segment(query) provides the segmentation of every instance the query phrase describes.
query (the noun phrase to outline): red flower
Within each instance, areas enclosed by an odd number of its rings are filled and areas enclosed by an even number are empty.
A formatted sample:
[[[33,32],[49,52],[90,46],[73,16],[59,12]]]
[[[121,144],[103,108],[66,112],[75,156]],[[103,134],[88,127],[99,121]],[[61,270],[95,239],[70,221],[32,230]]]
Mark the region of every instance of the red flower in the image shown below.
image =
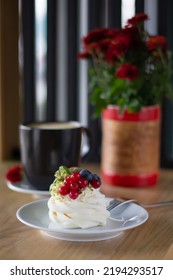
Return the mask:
[[[99,51],[103,53],[105,53],[107,50],[109,46],[110,42],[110,40],[109,39],[105,39],[105,40],[100,41],[97,45],[98,52]]]
[[[112,28],[108,29],[107,28],[106,37],[110,39],[111,39],[115,38],[118,33],[119,35],[120,30],[116,29],[110,29]]]
[[[136,26],[127,26],[122,30],[122,34],[127,37],[129,38],[129,45],[130,49],[135,49],[140,48],[143,43],[138,29]]]
[[[78,54],[78,58],[80,59],[87,58],[91,58],[93,54],[97,56],[101,53],[103,53],[104,54],[107,50],[109,46],[110,42],[110,40],[106,39],[104,39],[97,43],[91,43],[86,46],[85,45],[85,50],[81,53]]]
[[[112,42],[109,46],[108,50],[105,54],[105,60],[110,63],[112,63],[116,61],[118,57],[123,56],[125,52],[126,49],[123,44],[122,44],[118,42]]]
[[[90,54],[94,54],[98,55],[98,53],[103,52],[105,48],[105,46],[106,48],[108,44],[106,40],[103,40],[97,43],[92,43],[86,46],[86,51]]]
[[[91,58],[91,55],[87,52],[81,52],[83,53],[79,53],[77,56],[78,59],[87,59]]]
[[[115,74],[118,78],[122,79],[126,79],[130,80],[138,78],[139,74],[139,72],[136,66],[129,64],[123,64],[118,70]]]
[[[107,31],[107,29],[105,28],[99,28],[101,29],[96,29],[89,32],[87,36],[83,38],[83,41],[84,45],[88,45],[92,43],[102,41],[100,40],[105,39]]]
[[[135,25],[140,22],[142,22],[148,19],[148,15],[143,13],[139,13],[141,14],[138,14],[133,17],[127,21],[127,24],[131,25]]]
[[[18,182],[22,180],[22,168],[19,166],[14,166],[10,168],[6,174],[6,179],[11,182],[13,183]]]
[[[91,58],[92,63],[89,66],[89,92],[91,96],[91,102],[96,108],[96,115],[99,115],[104,107],[105,108],[108,104],[114,104],[120,106],[122,111],[126,108],[132,110],[132,103],[136,112],[143,106],[149,106],[155,104],[160,103],[166,92],[172,97],[171,70],[172,62],[169,55],[166,40],[164,36],[150,36],[148,32],[145,29],[144,22],[148,19],[148,15],[144,13],[140,13],[129,19],[124,27],[119,29],[105,28],[99,28],[91,31],[82,39],[83,51],[77,58]],[[146,86],[147,88],[147,94],[144,94]],[[167,89],[163,88],[163,83]],[[108,92],[111,94],[104,94]]]
[[[153,36],[149,38],[146,43],[147,43],[147,45],[150,51],[156,51],[159,47],[162,51],[166,51],[167,49],[167,45],[166,38],[163,36]]]
[[[115,37],[118,32],[118,30],[116,29],[109,29],[103,28],[99,28],[89,32],[87,36],[85,36],[82,40],[84,48],[83,52],[78,54],[78,58],[80,59],[85,58],[91,58],[91,54],[92,55],[96,54],[97,56],[101,51],[101,53],[105,53],[106,52],[111,40]]]
[[[111,41],[109,45],[106,53],[105,54],[105,60],[108,62],[112,63],[116,61],[116,59],[120,57],[121,56],[125,55],[126,52],[130,46],[131,42],[131,40],[129,36],[125,34],[120,34],[116,36],[114,40]]]

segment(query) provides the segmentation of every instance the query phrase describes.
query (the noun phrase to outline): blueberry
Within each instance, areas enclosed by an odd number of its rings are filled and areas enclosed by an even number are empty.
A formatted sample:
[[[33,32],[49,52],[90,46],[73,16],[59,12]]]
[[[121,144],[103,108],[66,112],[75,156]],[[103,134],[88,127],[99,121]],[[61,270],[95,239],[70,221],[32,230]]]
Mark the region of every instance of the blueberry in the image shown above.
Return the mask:
[[[84,169],[80,171],[80,176],[86,178],[89,183],[93,178],[93,175],[89,170],[85,169]]]
[[[90,174],[92,173],[90,171],[86,169],[82,169],[80,172],[80,176],[82,177],[86,177],[85,178]]]
[[[88,174],[86,178],[89,182],[93,180],[93,178],[94,178],[92,173]]]

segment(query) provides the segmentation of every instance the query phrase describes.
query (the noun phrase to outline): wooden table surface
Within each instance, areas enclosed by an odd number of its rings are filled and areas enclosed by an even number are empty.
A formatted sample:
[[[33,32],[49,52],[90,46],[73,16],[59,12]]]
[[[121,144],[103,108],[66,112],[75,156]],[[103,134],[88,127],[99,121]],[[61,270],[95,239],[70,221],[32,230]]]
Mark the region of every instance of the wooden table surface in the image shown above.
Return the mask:
[[[104,241],[90,242],[74,242],[55,239],[43,235],[39,230],[28,227],[16,219],[16,210],[22,205],[43,197],[37,197],[31,194],[18,193],[7,188],[5,174],[10,166],[15,164],[11,162],[4,162],[0,164],[0,254],[0,259],[5,260],[11,259],[16,260],[20,259],[27,260],[25,259],[37,260],[35,259],[53,260],[57,259],[62,260],[99,260],[103,259],[108,260],[116,259],[121,260],[141,259],[152,260],[173,259],[173,206],[148,209],[149,217],[146,223],[135,228],[125,231],[118,237]],[[136,199],[142,203],[148,203],[160,201],[164,201],[173,199],[173,170],[161,170],[159,182],[157,186],[150,188],[137,189],[117,187],[102,185],[102,192],[111,197],[126,197]],[[99,173],[99,165],[95,164],[90,164],[84,166],[95,173]]]

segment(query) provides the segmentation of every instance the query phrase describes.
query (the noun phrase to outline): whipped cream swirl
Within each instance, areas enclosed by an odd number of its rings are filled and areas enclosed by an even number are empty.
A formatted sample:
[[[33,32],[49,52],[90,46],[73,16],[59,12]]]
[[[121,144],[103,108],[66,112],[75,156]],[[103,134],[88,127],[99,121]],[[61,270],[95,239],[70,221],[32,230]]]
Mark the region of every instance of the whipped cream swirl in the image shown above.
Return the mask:
[[[104,194],[100,193],[99,189],[94,189],[86,188],[78,197],[78,198],[74,200],[69,198],[69,196],[59,196],[61,195],[51,196],[48,202],[49,214],[50,219],[57,227],[62,228],[87,228],[106,224],[106,221],[109,216],[109,212],[106,209],[107,205],[109,204],[106,199]]]

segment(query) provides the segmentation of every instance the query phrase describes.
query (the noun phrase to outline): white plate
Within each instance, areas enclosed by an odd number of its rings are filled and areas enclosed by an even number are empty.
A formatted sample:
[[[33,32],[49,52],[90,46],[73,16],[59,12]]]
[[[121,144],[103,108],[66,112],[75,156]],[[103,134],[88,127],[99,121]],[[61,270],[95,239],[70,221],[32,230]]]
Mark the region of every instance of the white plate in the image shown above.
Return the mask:
[[[8,188],[14,191],[27,194],[41,195],[45,195],[46,196],[50,195],[50,192],[49,191],[39,190],[37,189],[33,186],[29,184],[26,180],[25,178],[24,180],[19,182],[13,183],[12,183],[9,181],[7,181],[7,184]]]
[[[16,214],[18,219],[23,223],[31,227],[41,230],[45,234],[53,238],[71,241],[78,241],[83,242],[104,240],[116,237],[126,230],[134,228],[144,223],[148,218],[148,214],[146,210],[140,206],[134,203],[129,203],[127,208],[119,206],[111,212],[111,217],[107,219],[107,222],[105,226],[99,226],[86,229],[61,229],[57,228],[54,224],[50,222],[48,215],[48,207],[47,205],[48,199],[41,199],[43,200],[38,200],[25,205],[19,208]]]

